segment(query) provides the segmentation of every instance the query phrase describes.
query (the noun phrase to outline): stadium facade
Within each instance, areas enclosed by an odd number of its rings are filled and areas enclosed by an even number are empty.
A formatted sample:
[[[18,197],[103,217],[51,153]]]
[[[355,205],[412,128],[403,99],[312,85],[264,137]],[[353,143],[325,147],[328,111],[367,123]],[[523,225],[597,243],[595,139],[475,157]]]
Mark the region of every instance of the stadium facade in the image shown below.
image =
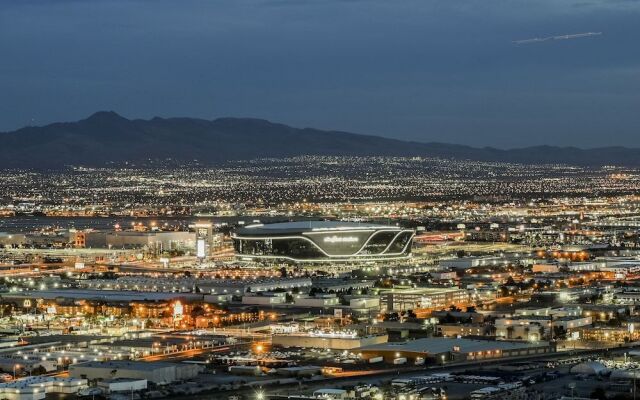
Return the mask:
[[[286,260],[298,263],[331,262],[358,262],[408,258],[411,254],[412,241],[415,234],[413,230],[404,229],[400,227],[362,223],[331,221],[301,221],[281,223],[251,225],[238,229],[232,236],[237,257],[242,259],[265,260]]]

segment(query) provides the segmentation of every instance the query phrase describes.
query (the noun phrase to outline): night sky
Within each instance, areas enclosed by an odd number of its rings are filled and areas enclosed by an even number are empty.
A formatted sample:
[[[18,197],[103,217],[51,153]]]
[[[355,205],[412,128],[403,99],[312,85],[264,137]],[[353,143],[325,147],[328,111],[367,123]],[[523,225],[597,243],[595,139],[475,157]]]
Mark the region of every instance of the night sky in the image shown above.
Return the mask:
[[[588,147],[619,145],[640,148],[640,0],[275,0],[147,0],[0,0],[0,130],[9,131],[23,126],[81,119],[98,110],[113,110],[129,118],[185,116],[210,119],[226,116],[263,118],[296,126],[334,129],[422,141],[435,141],[506,148],[542,144]],[[516,45],[514,40],[586,32],[603,32],[598,36]]]

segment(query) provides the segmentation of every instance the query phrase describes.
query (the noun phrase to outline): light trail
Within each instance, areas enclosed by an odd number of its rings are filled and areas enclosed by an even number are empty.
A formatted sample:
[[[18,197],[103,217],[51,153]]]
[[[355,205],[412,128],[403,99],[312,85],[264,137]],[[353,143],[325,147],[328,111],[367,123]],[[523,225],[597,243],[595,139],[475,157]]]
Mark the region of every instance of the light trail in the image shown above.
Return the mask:
[[[526,39],[513,41],[514,44],[526,44],[537,43],[556,40],[568,40],[602,35],[602,32],[587,32],[583,33],[571,34],[552,36]]]

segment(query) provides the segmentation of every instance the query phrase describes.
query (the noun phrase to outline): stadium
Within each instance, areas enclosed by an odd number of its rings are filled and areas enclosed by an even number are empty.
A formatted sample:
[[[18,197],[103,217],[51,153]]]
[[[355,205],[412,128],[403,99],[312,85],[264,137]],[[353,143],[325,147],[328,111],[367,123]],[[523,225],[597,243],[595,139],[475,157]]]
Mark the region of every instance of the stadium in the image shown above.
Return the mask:
[[[251,225],[238,229],[232,236],[237,257],[241,259],[264,260],[286,260],[298,263],[307,262],[352,262],[386,260],[408,258],[411,254],[411,246],[415,231],[392,226],[350,222],[330,221],[301,221],[295,222]]]

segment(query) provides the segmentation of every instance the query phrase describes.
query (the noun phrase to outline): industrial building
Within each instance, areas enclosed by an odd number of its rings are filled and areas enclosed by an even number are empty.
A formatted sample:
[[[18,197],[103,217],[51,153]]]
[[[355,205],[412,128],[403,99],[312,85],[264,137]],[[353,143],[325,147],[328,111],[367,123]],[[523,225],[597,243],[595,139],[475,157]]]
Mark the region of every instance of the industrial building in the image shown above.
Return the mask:
[[[90,362],[75,364],[69,366],[69,373],[71,377],[93,380],[109,380],[121,378],[145,380],[160,385],[191,379],[196,377],[202,371],[202,366],[195,364],[178,364],[163,362],[155,362],[151,363],[147,362],[125,361],[108,361],[104,362]]]
[[[130,248],[140,248],[157,249],[158,251],[171,250],[192,250],[196,248],[196,235],[194,232],[182,231],[117,231],[99,231],[83,232],[84,238],[84,247],[99,248],[113,248],[117,249]]]
[[[588,316],[571,316],[555,317],[540,315],[522,315],[513,317],[497,318],[495,322],[496,336],[511,339],[540,340],[546,337],[551,338],[553,334],[553,329],[561,329],[566,332],[571,332],[583,327],[592,325],[592,317]]]
[[[309,332],[305,333],[295,333],[289,334],[273,335],[272,342],[273,346],[292,347],[333,349],[340,350],[348,350],[370,345],[382,344],[388,342],[388,335],[381,335],[359,336],[355,333],[333,332]]]
[[[452,361],[471,361],[489,359],[517,357],[555,352],[554,346],[546,342],[533,343],[486,340],[475,340],[463,338],[424,338],[399,343],[393,342],[362,347],[353,351],[361,354],[363,358],[368,359],[376,357],[383,357],[386,362],[392,363],[397,359],[403,358],[411,360],[423,359],[438,363],[444,363]]]
[[[6,383],[0,383],[0,398],[8,400],[44,400],[47,394],[58,394],[62,396],[77,393],[81,390],[87,388],[88,383],[86,379],[50,377],[40,376],[36,377],[30,377]]]

